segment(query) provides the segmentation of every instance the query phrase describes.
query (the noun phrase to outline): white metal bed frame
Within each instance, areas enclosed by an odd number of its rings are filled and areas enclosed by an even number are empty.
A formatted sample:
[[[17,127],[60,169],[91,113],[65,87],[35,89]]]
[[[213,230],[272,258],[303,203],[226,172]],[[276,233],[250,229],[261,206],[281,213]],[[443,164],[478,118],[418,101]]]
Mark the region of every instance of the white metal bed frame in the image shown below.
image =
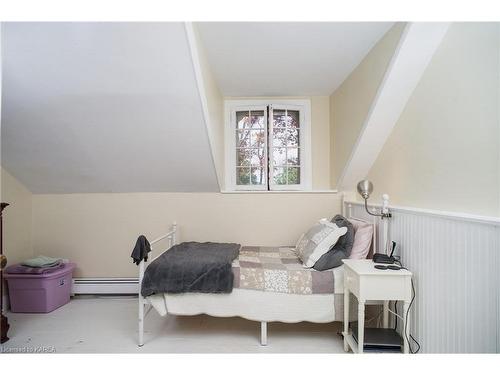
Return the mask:
[[[141,348],[144,344],[144,320],[153,307],[149,301],[141,295],[142,282],[146,266],[146,261],[141,261],[139,265],[139,290],[138,329],[138,344]],[[168,246],[152,259],[149,261],[152,262],[177,243],[177,223],[174,222],[169,232],[161,236],[150,242],[152,252],[153,250],[153,246],[166,239],[168,244]],[[342,203],[342,212],[346,217],[361,221],[367,222],[367,219],[358,218],[352,216],[352,204],[343,200]],[[373,238],[372,242],[373,253],[377,252],[377,226],[379,222],[378,217],[373,216],[371,224],[373,225]],[[267,346],[267,322],[261,320],[261,346]],[[383,226],[383,235],[384,239],[383,243],[387,244],[388,226],[387,220],[382,220]],[[384,310],[383,317],[384,325],[385,327],[388,320],[388,303],[384,301]],[[384,196],[382,209],[387,209],[388,205],[388,196]]]
[[[145,265],[146,260],[142,260],[139,265],[139,278],[138,282],[139,286],[139,310],[138,321],[139,325],[138,338],[138,345],[143,347],[144,343],[144,320],[151,310],[153,306],[149,302],[146,298],[143,297],[141,293],[142,283],[146,266]],[[151,253],[153,250],[153,245],[158,244],[161,240],[167,239],[168,247],[163,250],[155,257],[150,261],[152,262],[160,256],[166,251],[176,244],[177,236],[177,224],[175,221],[172,225],[171,231],[161,236],[150,242],[151,248]],[[148,307],[145,313],[145,307]]]

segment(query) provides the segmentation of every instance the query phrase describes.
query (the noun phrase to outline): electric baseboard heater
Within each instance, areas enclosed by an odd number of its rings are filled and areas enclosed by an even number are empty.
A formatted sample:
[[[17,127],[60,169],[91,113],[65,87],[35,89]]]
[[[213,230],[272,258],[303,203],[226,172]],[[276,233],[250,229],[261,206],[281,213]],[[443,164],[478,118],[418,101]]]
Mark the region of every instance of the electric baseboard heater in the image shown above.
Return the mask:
[[[92,294],[96,295],[105,294],[114,294],[118,295],[123,294],[138,294],[139,290],[138,278],[73,278],[72,295],[79,294]]]

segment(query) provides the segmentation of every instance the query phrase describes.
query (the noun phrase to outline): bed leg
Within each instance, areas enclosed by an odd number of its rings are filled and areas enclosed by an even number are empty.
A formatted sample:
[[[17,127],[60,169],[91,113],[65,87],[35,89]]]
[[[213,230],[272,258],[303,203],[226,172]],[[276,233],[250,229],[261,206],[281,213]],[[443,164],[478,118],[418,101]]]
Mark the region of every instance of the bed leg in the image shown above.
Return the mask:
[[[261,346],[267,346],[267,322],[261,322]]]
[[[143,298],[139,291],[139,308],[138,325],[139,323],[138,332],[138,347],[142,347],[144,343],[143,339],[144,329],[144,305]]]

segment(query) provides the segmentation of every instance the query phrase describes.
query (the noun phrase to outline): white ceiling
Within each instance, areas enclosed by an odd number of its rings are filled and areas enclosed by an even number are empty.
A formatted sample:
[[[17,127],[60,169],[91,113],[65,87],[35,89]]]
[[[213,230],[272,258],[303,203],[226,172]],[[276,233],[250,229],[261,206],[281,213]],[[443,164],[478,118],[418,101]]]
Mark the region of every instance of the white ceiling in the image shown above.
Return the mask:
[[[34,193],[138,192],[159,191],[218,191],[218,185],[184,25],[180,23],[4,23],[2,31],[2,165]],[[213,71],[223,94],[227,96],[261,96],[328,95],[334,91],[393,23],[275,23],[197,23]]]
[[[2,164],[34,193],[117,192],[156,191],[216,191],[218,188],[190,54],[183,23],[4,23],[3,32]]]
[[[372,22],[341,22],[307,23],[253,22],[227,23],[216,22],[197,24],[212,68],[222,93],[227,96],[283,96],[306,95],[330,95],[359,63],[374,45],[387,31],[394,24],[389,22],[380,23]]]

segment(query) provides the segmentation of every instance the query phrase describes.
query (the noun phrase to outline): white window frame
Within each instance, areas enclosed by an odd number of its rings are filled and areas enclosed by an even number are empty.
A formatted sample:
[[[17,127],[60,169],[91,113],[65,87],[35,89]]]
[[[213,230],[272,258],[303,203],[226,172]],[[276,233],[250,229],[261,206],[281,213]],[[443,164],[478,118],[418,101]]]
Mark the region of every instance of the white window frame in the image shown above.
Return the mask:
[[[225,125],[224,129],[225,147],[225,190],[231,191],[310,191],[312,187],[311,139],[311,107],[310,100],[299,99],[279,100],[273,100],[272,98],[268,100],[255,99],[235,100],[225,100]],[[272,112],[272,108],[296,110],[300,111],[300,125],[299,136],[300,158],[300,184],[294,185],[280,185],[269,183],[270,190],[268,190],[267,185],[236,185],[236,136],[235,138],[236,126],[235,115],[236,111],[257,110],[264,110],[267,118],[267,109],[268,105]],[[266,175],[268,175],[268,169],[272,167],[272,158],[270,158],[270,165],[265,165]],[[267,125],[269,133],[272,137],[272,121]],[[265,150],[266,156],[271,148],[266,142],[266,146]]]

